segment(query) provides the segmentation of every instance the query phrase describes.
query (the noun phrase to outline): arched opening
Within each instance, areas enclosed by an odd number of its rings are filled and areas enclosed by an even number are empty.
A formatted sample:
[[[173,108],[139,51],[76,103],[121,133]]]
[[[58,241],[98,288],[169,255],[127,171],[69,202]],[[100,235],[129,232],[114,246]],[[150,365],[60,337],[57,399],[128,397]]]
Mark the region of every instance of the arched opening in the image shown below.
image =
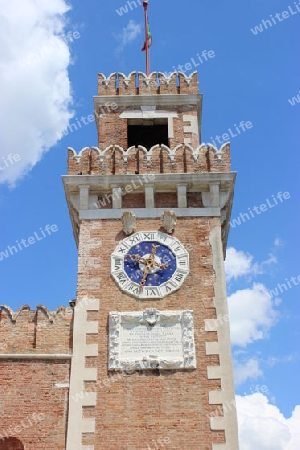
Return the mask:
[[[24,450],[24,446],[20,440],[16,438],[12,437],[7,438],[1,439],[0,440],[0,450]]]

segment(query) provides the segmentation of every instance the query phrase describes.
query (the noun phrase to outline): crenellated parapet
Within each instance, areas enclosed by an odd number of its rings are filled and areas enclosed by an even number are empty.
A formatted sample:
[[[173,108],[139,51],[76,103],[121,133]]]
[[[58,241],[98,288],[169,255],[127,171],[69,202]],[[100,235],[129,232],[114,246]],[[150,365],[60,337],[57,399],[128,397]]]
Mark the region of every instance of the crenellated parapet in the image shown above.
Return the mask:
[[[226,143],[219,149],[210,144],[202,144],[195,148],[188,144],[180,144],[173,148],[171,148],[163,144],[158,144],[148,149],[140,145],[136,147],[135,146],[125,149],[118,145],[114,144],[102,149],[98,147],[85,147],[77,154],[73,148],[68,148],[68,175],[76,175],[80,174],[84,175],[135,174],[160,173],[182,173],[219,172],[224,173],[230,171],[230,144]]]
[[[148,95],[171,94],[197,94],[199,89],[198,82],[198,76],[197,72],[194,72],[188,76],[182,72],[174,72],[170,74],[166,74],[161,72],[153,72],[148,77],[145,73],[133,71],[127,76],[122,73],[112,73],[107,77],[102,73],[98,73],[98,96],[114,96],[118,95],[122,96],[131,95]]]
[[[39,304],[35,310],[31,310],[29,306],[25,305],[21,307],[15,312],[8,305],[0,305],[0,354],[58,354],[69,354],[71,349],[73,313],[73,309],[66,307],[60,307],[54,311],[50,311],[47,307]]]

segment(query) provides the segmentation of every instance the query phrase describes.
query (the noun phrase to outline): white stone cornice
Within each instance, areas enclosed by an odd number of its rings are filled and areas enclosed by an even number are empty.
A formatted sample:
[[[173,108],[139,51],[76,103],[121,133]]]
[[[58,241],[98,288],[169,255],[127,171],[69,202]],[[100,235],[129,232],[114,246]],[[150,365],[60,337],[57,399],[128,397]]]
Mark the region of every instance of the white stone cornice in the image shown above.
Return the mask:
[[[165,208],[155,208],[151,209],[141,208],[113,209],[102,209],[84,210],[80,211],[79,216],[79,220],[98,220],[121,219],[124,212],[129,210],[135,215],[137,219],[160,219],[161,215],[167,210],[166,206]],[[177,217],[220,217],[220,208],[172,208]],[[120,228],[122,225],[120,222]]]
[[[90,192],[100,189],[109,190],[114,186],[119,185],[126,186],[139,178],[149,180],[144,182],[144,185],[151,184],[155,185],[156,188],[164,188],[173,187],[174,193],[176,189],[177,184],[186,184],[189,192],[197,191],[199,189],[203,192],[210,192],[210,184],[219,183],[221,193],[226,191],[233,186],[236,178],[236,172],[225,173],[211,172],[192,173],[180,173],[158,174],[151,173],[147,174],[134,175],[130,174],[126,175],[70,175],[62,177],[65,188],[68,192],[77,193],[79,192],[79,187],[83,185],[90,185]],[[140,192],[143,192],[143,186],[140,187]],[[149,179],[151,175],[151,182]]]
[[[78,226],[79,220],[100,220],[121,219],[123,214],[129,211],[135,215],[137,220],[150,218],[159,219],[166,209],[168,209],[168,204],[163,208],[155,208],[154,193],[176,193],[179,202],[177,208],[172,208],[178,218],[183,217],[220,217],[222,228],[223,251],[225,255],[229,226],[236,172],[225,173],[201,173],[142,174],[138,175],[79,175],[63,176],[63,181],[71,217],[75,238],[78,242]],[[130,193],[144,193],[146,201],[146,208],[138,208],[122,209],[122,197],[125,193],[128,186],[130,186]],[[204,207],[200,208],[187,207],[187,193],[201,193]],[[113,200],[113,209],[100,209],[97,199],[101,197]],[[89,199],[86,198],[87,186],[89,186]],[[80,203],[80,192],[82,198]]]

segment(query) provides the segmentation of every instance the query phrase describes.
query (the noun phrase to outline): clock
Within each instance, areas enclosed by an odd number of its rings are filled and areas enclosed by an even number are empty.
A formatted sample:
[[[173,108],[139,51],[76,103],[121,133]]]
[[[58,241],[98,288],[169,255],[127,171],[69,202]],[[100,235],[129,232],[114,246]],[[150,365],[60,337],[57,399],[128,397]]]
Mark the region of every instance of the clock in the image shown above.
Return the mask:
[[[189,255],[179,240],[167,234],[160,232],[138,232],[121,241],[111,256],[111,275],[122,290],[127,293],[141,299],[147,299],[152,298],[157,299],[162,298],[180,288],[189,273]]]

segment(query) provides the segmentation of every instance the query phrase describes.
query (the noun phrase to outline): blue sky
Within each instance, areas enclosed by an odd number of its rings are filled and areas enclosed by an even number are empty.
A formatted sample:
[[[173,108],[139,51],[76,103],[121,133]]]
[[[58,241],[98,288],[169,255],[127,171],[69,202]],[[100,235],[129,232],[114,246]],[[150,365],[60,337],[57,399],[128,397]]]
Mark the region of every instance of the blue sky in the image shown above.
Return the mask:
[[[231,139],[232,170],[238,172],[232,218],[237,220],[229,235],[227,264],[229,305],[233,324],[233,352],[235,361],[242,450],[286,449],[297,450],[300,441],[295,429],[296,418],[300,417],[300,403],[297,373],[299,373],[299,311],[300,283],[296,285],[291,279],[300,275],[297,221],[297,195],[299,191],[299,155],[297,149],[300,113],[298,45],[300,24],[300,5],[289,0],[215,1],[190,0],[187,4],[166,1],[150,0],[149,14],[153,41],[151,52],[151,71],[169,72],[181,65],[192,64],[204,50],[214,52],[214,56],[193,69],[199,71],[200,91],[204,94],[202,132],[202,142],[210,142],[231,131],[242,122],[251,122],[252,126]],[[93,97],[97,92],[97,73],[144,71],[143,34],[143,11],[138,1],[129,8],[126,0],[112,0],[105,2],[70,0],[68,9],[63,0],[55,0],[45,7],[42,1],[0,0],[0,68],[0,89],[3,100],[0,115],[0,205],[1,222],[0,252],[37,233],[41,240],[0,261],[1,281],[0,304],[7,304],[15,310],[24,304],[44,304],[53,309],[75,298],[77,254],[60,175],[66,174],[67,147],[72,145],[78,152],[82,147],[97,145],[96,126],[92,123],[59,139],[60,133],[76,119],[93,113]],[[264,414],[274,419],[271,444],[264,435]],[[261,418],[254,438],[249,417]],[[270,299],[270,290],[278,289],[278,283],[288,286],[280,291]],[[46,224],[57,226],[57,231],[44,232]],[[126,4],[129,12],[120,11]]]

